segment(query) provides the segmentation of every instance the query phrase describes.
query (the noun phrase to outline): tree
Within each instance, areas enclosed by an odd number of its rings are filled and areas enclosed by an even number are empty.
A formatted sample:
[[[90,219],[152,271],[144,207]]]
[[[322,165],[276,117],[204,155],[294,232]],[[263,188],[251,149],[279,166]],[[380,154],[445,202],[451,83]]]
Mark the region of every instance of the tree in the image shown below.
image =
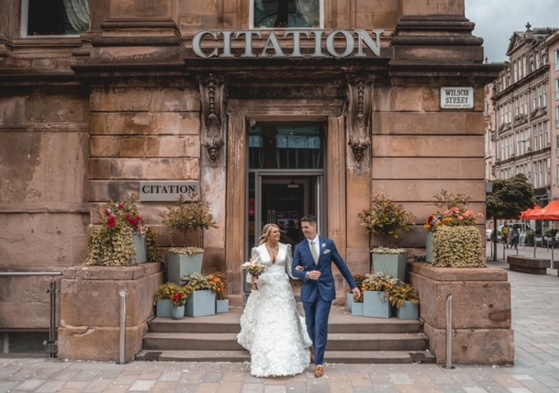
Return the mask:
[[[518,174],[513,177],[508,179],[498,179],[493,181],[493,191],[487,196],[486,217],[494,220],[494,235],[496,240],[497,219],[508,219],[519,218],[522,212],[528,209],[532,208],[537,204],[533,194],[533,186],[527,180],[526,176],[522,174]],[[497,247],[496,242],[494,242],[494,260],[496,260],[496,251]]]

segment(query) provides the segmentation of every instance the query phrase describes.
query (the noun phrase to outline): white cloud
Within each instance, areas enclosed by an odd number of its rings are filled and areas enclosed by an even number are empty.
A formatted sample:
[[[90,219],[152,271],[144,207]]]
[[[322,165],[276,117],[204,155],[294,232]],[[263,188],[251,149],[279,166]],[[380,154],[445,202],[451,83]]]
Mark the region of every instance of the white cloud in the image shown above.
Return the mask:
[[[553,27],[559,28],[559,0],[465,0],[466,17],[476,25],[473,34],[484,39],[484,56],[488,58],[490,62],[501,62],[508,59],[506,54],[511,37],[514,31],[525,31],[527,22],[531,24],[532,28]]]

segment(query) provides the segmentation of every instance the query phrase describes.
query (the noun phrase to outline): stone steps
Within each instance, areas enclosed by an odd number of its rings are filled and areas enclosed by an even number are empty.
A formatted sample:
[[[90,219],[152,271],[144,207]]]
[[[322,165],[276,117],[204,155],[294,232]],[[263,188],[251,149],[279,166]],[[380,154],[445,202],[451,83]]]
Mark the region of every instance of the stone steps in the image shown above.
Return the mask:
[[[428,351],[428,340],[422,330],[422,323],[417,320],[400,320],[396,318],[383,319],[353,316],[345,308],[333,307],[330,317],[328,346],[326,350],[325,361],[331,363],[404,363],[423,362],[434,363],[435,359]],[[227,313],[204,317],[175,320],[168,318],[154,318],[149,325],[149,332],[143,337],[143,350],[136,356],[137,360],[179,361],[212,361],[241,362],[250,361],[250,354],[235,341],[240,328],[240,317],[243,309],[234,309]]]

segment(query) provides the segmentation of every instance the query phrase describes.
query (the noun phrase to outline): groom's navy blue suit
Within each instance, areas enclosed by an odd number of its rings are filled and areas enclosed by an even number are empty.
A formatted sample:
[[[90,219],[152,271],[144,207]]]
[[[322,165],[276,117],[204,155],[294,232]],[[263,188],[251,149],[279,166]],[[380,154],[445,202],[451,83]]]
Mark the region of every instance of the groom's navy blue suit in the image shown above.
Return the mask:
[[[315,263],[310,247],[308,238],[296,245],[293,261],[292,270],[293,276],[302,280],[301,299],[303,303],[307,328],[315,349],[315,364],[322,366],[328,334],[328,320],[332,302],[336,297],[335,281],[332,270],[332,262],[336,265],[341,273],[352,289],[357,285],[351,273],[332,240],[325,238],[319,237],[319,254],[318,263]],[[314,270],[319,270],[321,274],[318,280],[309,279],[306,274]],[[305,270],[296,270],[297,266],[302,266]]]

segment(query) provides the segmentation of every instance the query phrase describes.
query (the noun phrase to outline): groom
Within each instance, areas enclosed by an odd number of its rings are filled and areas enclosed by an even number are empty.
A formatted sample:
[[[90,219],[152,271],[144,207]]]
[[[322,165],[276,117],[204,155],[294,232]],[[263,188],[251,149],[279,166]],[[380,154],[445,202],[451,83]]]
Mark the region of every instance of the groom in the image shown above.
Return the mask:
[[[341,273],[352,289],[354,296],[359,297],[360,291],[352,275],[332,240],[318,236],[316,216],[307,215],[300,219],[302,231],[306,239],[296,245],[293,261],[292,270],[293,276],[303,281],[301,292],[301,299],[304,307],[307,329],[314,346],[311,350],[311,359],[316,365],[314,376],[318,378],[324,376],[323,362],[328,334],[328,320],[332,302],[336,297],[335,283],[332,268],[332,262],[336,265]]]

